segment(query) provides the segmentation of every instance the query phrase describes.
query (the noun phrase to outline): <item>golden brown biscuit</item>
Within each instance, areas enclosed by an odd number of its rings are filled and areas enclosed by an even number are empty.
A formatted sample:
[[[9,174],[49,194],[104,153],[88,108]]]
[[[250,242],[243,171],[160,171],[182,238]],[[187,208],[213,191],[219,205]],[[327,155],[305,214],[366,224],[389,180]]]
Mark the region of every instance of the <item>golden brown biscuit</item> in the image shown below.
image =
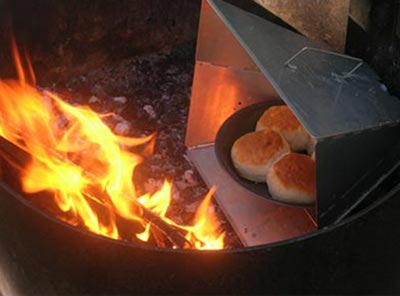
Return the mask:
[[[306,155],[295,153],[287,153],[277,160],[271,167],[267,175],[267,184],[272,197],[277,200],[296,203],[310,203],[316,200],[316,170],[315,161],[310,157]]]
[[[281,106],[273,106],[266,110],[260,118],[257,123],[256,128],[256,132],[265,128],[269,128],[282,134],[289,144],[292,151],[300,151],[308,149],[309,140],[309,136],[301,124],[291,111],[287,105],[283,105]]]
[[[290,147],[284,138],[278,133],[269,129],[265,129],[260,131],[248,133],[236,140],[231,150],[231,157],[234,165],[239,174],[246,179],[258,182],[265,182],[266,174],[268,169],[277,158],[290,151]]]

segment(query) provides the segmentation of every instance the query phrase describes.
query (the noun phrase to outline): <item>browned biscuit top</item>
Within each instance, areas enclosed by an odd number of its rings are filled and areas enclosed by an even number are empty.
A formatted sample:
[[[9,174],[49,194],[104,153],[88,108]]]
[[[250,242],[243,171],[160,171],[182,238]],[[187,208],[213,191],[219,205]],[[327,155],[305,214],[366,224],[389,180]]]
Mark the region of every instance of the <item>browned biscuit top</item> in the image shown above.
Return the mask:
[[[315,162],[313,159],[306,155],[295,153],[287,153],[278,160],[273,164],[272,168],[275,172],[276,176],[287,189],[292,189],[301,191],[310,194],[315,195],[316,191],[316,169]]]
[[[260,118],[257,125],[263,128],[268,127],[272,128],[273,130],[282,131],[293,131],[302,128],[302,125],[294,115],[288,106],[284,105],[280,106],[273,106],[266,110]]]
[[[252,164],[256,165],[258,164],[262,164],[269,161],[276,153],[285,148],[287,144],[280,134],[270,129],[265,129],[260,131],[255,132],[251,132],[240,137],[234,144],[232,148],[232,155],[237,161],[241,163]]]

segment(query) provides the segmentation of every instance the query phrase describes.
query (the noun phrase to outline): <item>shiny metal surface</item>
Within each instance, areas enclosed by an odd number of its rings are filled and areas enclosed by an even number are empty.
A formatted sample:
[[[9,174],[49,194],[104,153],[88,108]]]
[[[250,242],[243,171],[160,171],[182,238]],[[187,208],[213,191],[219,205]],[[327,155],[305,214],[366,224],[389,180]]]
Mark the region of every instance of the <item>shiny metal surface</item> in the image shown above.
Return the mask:
[[[223,122],[231,115],[242,108],[257,102],[268,100],[274,100],[279,98],[274,90],[263,74],[259,72],[245,70],[229,67],[222,67],[197,61],[194,76],[188,123],[186,134],[186,143],[187,147],[191,148],[214,142],[216,134]]]
[[[215,198],[229,220],[241,240],[245,246],[253,246],[280,241],[313,232],[317,229],[311,217],[305,209],[278,205],[267,200],[261,198],[243,187],[234,181],[224,169],[219,164],[214,150],[214,146],[210,146],[187,151],[188,155],[194,163],[208,185],[217,187]]]
[[[400,101],[396,98],[389,95],[382,86],[376,74],[365,64],[360,67],[346,79],[339,78],[352,70],[358,63],[355,59],[313,50],[305,50],[291,62],[293,67],[285,66],[285,63],[305,47],[314,48],[323,48],[320,44],[308,40],[304,37],[280,27],[265,20],[235,7],[221,0],[209,0],[211,5],[267,78],[281,97],[303,124],[311,135],[317,139],[354,132],[391,123],[400,123]]]
[[[215,196],[219,204],[245,246],[253,246],[287,239],[314,231],[316,227],[310,215],[303,209],[291,209],[271,203],[250,192],[235,182],[228,173],[221,168],[215,155],[214,146],[208,146],[214,142],[218,130],[227,118],[240,109],[258,102],[280,99],[278,94],[247,53],[210,6],[207,1],[203,1],[198,38],[196,63],[192,90],[192,94],[186,136],[186,144],[189,149],[188,154],[205,181],[210,186],[217,185],[217,191]]]
[[[213,18],[212,23],[218,23],[216,16],[226,25],[224,30],[220,23],[213,32],[211,25],[206,28],[212,32],[199,35],[200,43],[207,42],[208,35],[216,46],[199,46],[197,56],[203,59],[196,64],[186,142],[190,150],[214,142],[215,135],[223,122],[234,112],[251,104],[280,97],[291,109],[304,126],[316,143],[317,185],[317,209],[316,218],[318,227],[322,228],[336,222],[360,201],[365,192],[369,192],[376,184],[372,182],[361,182],[385,157],[397,140],[400,133],[400,100],[389,95],[379,81],[379,77],[364,63],[358,59],[329,51],[324,46],[220,0],[204,0],[207,13],[201,16]],[[203,158],[202,162],[195,161],[203,177],[213,184],[213,179],[219,180],[219,176],[214,174],[217,164],[204,166],[207,161]],[[234,43],[234,52],[240,52],[237,41],[247,54],[234,55],[243,61],[235,60],[228,66],[229,58],[220,63],[223,55]],[[250,57],[261,72],[246,69]],[[220,200],[224,202],[229,198],[230,192],[222,191]],[[242,190],[242,197],[252,203],[251,197]],[[226,30],[230,31],[236,39],[224,37],[229,35]],[[257,215],[257,207],[253,207],[254,215]],[[201,25],[208,24],[203,19]],[[224,207],[226,212],[233,211]],[[225,174],[225,178],[231,178]]]
[[[202,1],[201,15],[199,25],[198,37],[196,53],[196,61],[201,61],[220,66],[229,67],[259,71],[258,68],[254,62],[243,49],[240,44],[235,38],[232,33],[215,13],[207,1]]]

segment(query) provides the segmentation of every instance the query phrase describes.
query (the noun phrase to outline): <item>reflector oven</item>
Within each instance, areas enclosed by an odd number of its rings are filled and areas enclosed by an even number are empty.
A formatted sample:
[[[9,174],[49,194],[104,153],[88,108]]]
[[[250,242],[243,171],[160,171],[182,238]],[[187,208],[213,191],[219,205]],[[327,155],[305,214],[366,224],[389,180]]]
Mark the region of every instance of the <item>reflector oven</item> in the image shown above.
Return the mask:
[[[280,27],[261,17],[220,0],[203,0],[197,46],[197,54],[186,137],[187,153],[208,185],[217,187],[215,197],[245,247],[214,251],[188,250],[156,247],[138,242],[126,242],[97,235],[63,222],[40,209],[15,190],[11,168],[3,163],[3,180],[0,184],[0,255],[1,287],[4,294],[75,294],[225,293],[395,293],[400,291],[398,246],[400,241],[399,219],[400,201],[400,101],[385,90],[378,77],[363,61],[334,52],[291,31]],[[287,104],[315,141],[317,172],[317,199],[314,207],[291,207],[274,202],[263,189],[257,191],[252,184],[246,187],[230,168],[229,152],[233,139],[250,130],[266,105]]]
[[[252,245],[274,241],[277,237],[267,238],[275,233],[282,233],[280,228],[287,224],[284,219],[277,226],[270,213],[281,213],[275,204],[258,201],[259,197],[270,198],[263,184],[251,185],[236,177],[230,159],[230,150],[235,140],[245,133],[254,130],[257,120],[268,107],[268,101],[279,100],[289,106],[310,134],[315,144],[317,172],[317,201],[315,209],[284,209],[289,221],[293,235],[311,231],[313,221],[320,228],[339,222],[367,197],[372,187],[377,186],[370,179],[381,182],[376,167],[394,146],[398,140],[399,128],[399,101],[384,90],[375,73],[361,60],[326,50],[322,46],[286,29],[277,26],[259,17],[251,15],[223,2],[215,1],[209,5],[204,2],[200,24],[197,57],[186,142],[189,148],[189,154],[208,183],[220,186],[216,196],[245,244]],[[258,102],[267,102],[242,111],[243,115],[236,111]],[[397,166],[395,161],[385,169],[389,172]],[[243,190],[243,183],[249,190]],[[269,229],[268,222],[273,229]]]

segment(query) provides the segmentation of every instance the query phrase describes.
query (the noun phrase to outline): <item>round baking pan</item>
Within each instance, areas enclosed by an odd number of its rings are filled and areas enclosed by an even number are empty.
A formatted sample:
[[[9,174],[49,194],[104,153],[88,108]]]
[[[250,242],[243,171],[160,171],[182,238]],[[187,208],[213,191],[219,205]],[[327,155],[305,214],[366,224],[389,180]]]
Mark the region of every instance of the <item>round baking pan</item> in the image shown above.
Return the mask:
[[[254,131],[258,120],[264,112],[265,110],[274,105],[283,105],[283,101],[272,100],[251,105],[242,109],[235,113],[226,120],[220,128],[216,136],[215,143],[215,151],[219,162],[225,171],[227,171],[234,180],[242,186],[261,197],[282,205],[300,207],[310,207],[314,206],[314,203],[300,203],[286,202],[273,199],[268,190],[266,183],[257,183],[241,177],[237,172],[231,160],[231,148],[236,140],[244,134]]]

